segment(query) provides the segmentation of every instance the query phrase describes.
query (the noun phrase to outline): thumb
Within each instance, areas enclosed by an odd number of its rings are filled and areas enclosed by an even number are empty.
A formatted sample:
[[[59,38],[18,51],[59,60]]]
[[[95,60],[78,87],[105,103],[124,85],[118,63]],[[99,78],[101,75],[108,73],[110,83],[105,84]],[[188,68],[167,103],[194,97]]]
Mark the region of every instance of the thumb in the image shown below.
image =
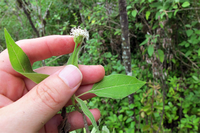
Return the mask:
[[[19,126],[19,124],[22,131],[21,132],[27,131],[30,132],[30,131],[35,132],[42,128],[46,122],[50,119],[69,101],[72,95],[73,95],[80,85],[82,80],[82,75],[79,69],[76,67],[72,65],[68,65],[62,70],[61,70],[50,76],[39,84],[34,87],[30,92],[16,102],[10,105],[14,109],[9,109],[11,113],[14,117],[8,116],[14,120],[14,125],[12,124],[12,130],[13,129],[17,129],[17,127],[15,128],[13,126],[17,126],[20,131]],[[16,111],[14,112],[14,114],[12,110]]]

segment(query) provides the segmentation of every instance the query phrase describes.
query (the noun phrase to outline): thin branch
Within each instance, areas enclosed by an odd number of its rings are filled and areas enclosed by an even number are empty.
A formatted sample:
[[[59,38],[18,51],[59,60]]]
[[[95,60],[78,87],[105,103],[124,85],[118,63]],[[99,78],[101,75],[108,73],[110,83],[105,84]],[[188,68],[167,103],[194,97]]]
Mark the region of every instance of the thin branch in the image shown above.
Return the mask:
[[[192,64],[193,65],[197,68],[199,69],[199,67],[188,57],[183,53],[181,51],[177,50],[177,52],[178,52],[190,61]]]
[[[200,8],[188,8],[184,9],[179,9],[178,11],[191,10],[200,10]],[[165,11],[168,13],[169,12],[175,12],[177,10],[173,10],[169,11]]]
[[[139,13],[139,16],[141,19],[145,24],[148,28],[150,33],[152,34],[151,31],[151,27],[146,20],[144,16],[145,15],[140,15]],[[139,12],[136,7],[135,8],[137,12]]]
[[[28,19],[30,24],[31,24],[31,26],[36,34],[38,38],[39,37],[40,37],[39,33],[34,25],[32,20],[31,17],[30,12],[26,10],[28,9],[26,8],[24,2],[21,0],[17,0],[20,5],[21,5],[24,12]]]
[[[174,54],[177,59],[179,60],[185,65],[189,67],[193,67],[183,61],[178,57],[174,51],[173,52]]]
[[[55,58],[56,59],[51,60],[45,64],[47,65],[51,63],[59,58],[63,56],[64,55],[61,55]]]
[[[119,26],[120,28],[120,24],[115,22],[111,20],[108,21]]]
[[[47,16],[50,8],[52,4],[52,3],[51,1],[47,8],[42,18],[44,20]]]

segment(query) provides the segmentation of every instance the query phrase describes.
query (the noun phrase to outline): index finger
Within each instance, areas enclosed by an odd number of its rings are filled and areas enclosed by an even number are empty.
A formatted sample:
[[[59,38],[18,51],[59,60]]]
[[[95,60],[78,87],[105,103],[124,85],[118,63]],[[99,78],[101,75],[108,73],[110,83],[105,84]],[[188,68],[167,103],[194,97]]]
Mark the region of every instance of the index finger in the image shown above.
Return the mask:
[[[32,63],[36,61],[43,60],[50,57],[55,56],[72,53],[75,45],[75,44],[72,36],[52,35],[54,36],[49,36],[33,39],[29,39],[23,40],[16,42],[23,50],[27,55]]]

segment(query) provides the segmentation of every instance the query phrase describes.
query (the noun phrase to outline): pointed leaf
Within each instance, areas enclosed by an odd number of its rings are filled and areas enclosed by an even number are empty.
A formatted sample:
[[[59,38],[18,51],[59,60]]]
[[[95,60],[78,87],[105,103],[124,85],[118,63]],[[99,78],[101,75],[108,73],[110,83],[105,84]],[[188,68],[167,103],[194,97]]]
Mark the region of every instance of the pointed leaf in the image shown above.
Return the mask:
[[[81,108],[84,113],[90,120],[91,121],[93,126],[95,127],[98,132],[99,130],[93,115],[89,110],[86,105],[80,98],[76,97],[75,98],[77,102],[78,102],[81,107]]]
[[[158,49],[158,58],[161,60],[159,61],[163,63],[164,59],[164,52],[162,50]]]
[[[145,82],[139,80],[134,77],[120,74],[116,74],[116,75],[105,76],[103,80],[95,84],[94,84],[92,89],[87,92],[89,93],[93,93],[100,97],[106,97],[116,99],[120,99],[125,97],[135,92],[142,87],[145,83]]]
[[[198,55],[199,57],[200,55],[200,49],[197,51]]]
[[[154,50],[154,46],[153,45],[149,45],[148,48],[148,53],[151,57],[153,54]]]
[[[186,33],[189,38],[193,33],[193,30],[187,30]]]
[[[30,61],[28,57],[23,51],[14,41],[11,37],[9,33],[8,33],[6,29],[4,29],[5,36],[8,52],[10,61],[13,68],[13,69],[26,77],[32,80],[33,82],[38,83],[42,81],[43,80],[49,76],[45,74],[43,74],[35,73],[32,68],[31,65]]]
[[[136,17],[137,13],[137,10],[133,10],[132,13],[131,13],[133,17]]]
[[[152,12],[148,11],[146,13],[146,20],[148,20],[151,13]]]
[[[4,29],[6,42],[9,56],[10,60],[11,63],[14,69],[18,72],[32,72],[32,68],[30,64],[31,64],[27,56],[20,47],[17,44],[16,45],[14,41],[9,34],[6,29]]]
[[[186,7],[190,6],[190,3],[187,1],[183,3],[182,6],[182,7]]]
[[[194,80],[195,79],[197,81],[199,81],[198,77],[197,77],[194,75],[192,76]]]
[[[176,9],[174,13],[174,16],[176,16],[176,15],[179,10],[180,9]]]

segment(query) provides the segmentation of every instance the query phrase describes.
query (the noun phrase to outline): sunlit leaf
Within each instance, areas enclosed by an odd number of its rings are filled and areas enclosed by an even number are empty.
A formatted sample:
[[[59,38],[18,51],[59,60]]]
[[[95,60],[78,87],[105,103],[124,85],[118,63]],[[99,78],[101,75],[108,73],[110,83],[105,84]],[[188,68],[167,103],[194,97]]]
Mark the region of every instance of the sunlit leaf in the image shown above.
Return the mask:
[[[174,13],[174,16],[176,16],[176,15],[179,10],[180,9],[176,9]]]
[[[190,6],[190,3],[187,1],[183,3],[182,6],[183,7],[185,8],[186,7]]]
[[[197,77],[194,75],[192,76],[194,80],[199,81],[198,77]]]
[[[26,77],[30,79],[34,82],[36,83],[40,83],[43,80],[49,76],[50,75],[35,73],[32,68],[31,65],[30,61],[28,57],[23,51],[14,41],[11,37],[9,33],[8,33],[6,29],[4,29],[5,36],[8,52],[10,61],[13,68],[13,69]]]
[[[93,93],[100,97],[104,97],[116,99],[121,99],[128,96],[129,95],[135,92],[141,88],[145,83],[145,82],[139,80],[134,77],[120,74],[115,74],[117,75],[113,75],[105,76],[103,80],[93,85],[93,88],[86,93]]]
[[[147,11],[146,14],[146,20],[148,20],[151,12],[149,11]]]
[[[137,13],[137,10],[133,10],[132,13],[131,13],[133,17],[136,17]]]

